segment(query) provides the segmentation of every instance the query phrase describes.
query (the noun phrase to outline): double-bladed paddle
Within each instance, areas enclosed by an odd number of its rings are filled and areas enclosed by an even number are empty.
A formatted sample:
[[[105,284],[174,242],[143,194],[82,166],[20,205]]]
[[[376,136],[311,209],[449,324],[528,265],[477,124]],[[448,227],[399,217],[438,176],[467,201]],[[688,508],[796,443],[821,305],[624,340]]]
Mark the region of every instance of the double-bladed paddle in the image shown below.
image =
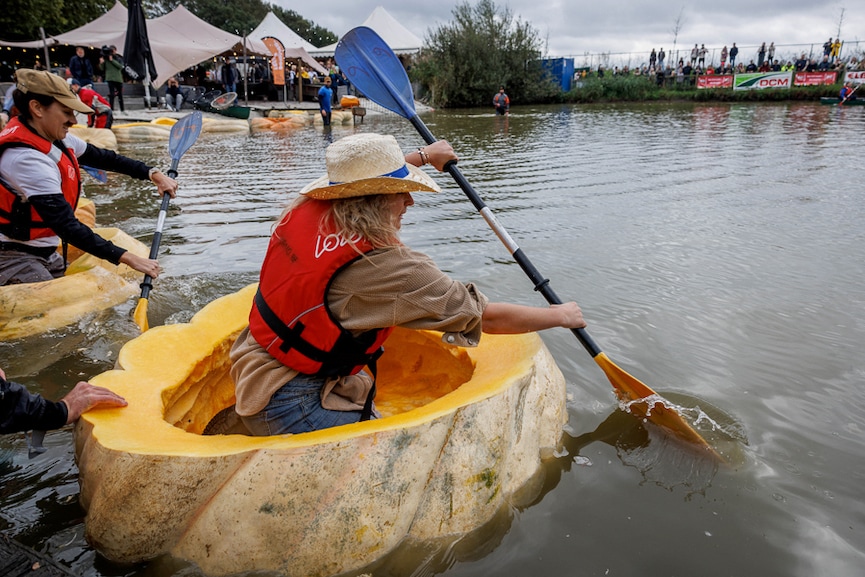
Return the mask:
[[[200,111],[195,111],[180,119],[171,129],[169,141],[169,153],[172,161],[167,174],[172,179],[177,177],[177,167],[180,159],[198,138],[202,127],[202,115]],[[145,275],[141,287],[141,294],[134,315],[134,320],[143,333],[150,328],[147,317],[148,297],[153,284],[151,275]],[[170,194],[166,192],[163,196],[155,233],[152,241],[149,259],[157,259],[164,224],[170,199]]]
[[[401,62],[383,39],[372,29],[362,26],[353,29],[343,36],[336,47],[335,58],[342,71],[365,96],[385,108],[409,120],[428,145],[437,140],[415,112],[413,93],[407,74]],[[601,350],[584,328],[571,330],[587,351],[606,374],[621,401],[628,403],[631,412],[662,427],[681,439],[704,448],[715,458],[722,460],[700,434],[696,431],[652,389],[617,366]],[[533,283],[535,290],[540,292],[550,304],[563,304],[544,276],[537,270],[504,228],[454,163],[449,163],[445,168],[463,191]]]

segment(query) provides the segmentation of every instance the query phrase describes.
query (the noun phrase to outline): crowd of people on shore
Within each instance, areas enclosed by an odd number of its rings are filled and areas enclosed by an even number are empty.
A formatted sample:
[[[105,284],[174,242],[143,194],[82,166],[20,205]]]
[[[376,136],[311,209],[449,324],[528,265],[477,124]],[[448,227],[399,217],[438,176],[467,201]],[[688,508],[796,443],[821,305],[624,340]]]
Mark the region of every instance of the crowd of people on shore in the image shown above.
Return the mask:
[[[841,57],[843,42],[837,38],[830,38],[822,45],[822,54],[817,57],[801,52],[799,57],[786,59],[776,58],[776,47],[773,41],[767,45],[764,41],[756,52],[756,58],[740,59],[740,49],[734,42],[729,48],[725,44],[720,51],[718,64],[713,60],[716,50],[712,50],[713,57],[707,60],[710,50],[703,44],[696,44],[675,62],[670,61],[663,47],[658,50],[652,49],[648,56],[648,62],[632,67],[626,65],[620,68],[616,66],[611,70],[600,64],[594,72],[598,77],[630,75],[653,77],[661,84],[673,79],[679,82],[693,82],[694,76],[720,74],[740,74],[752,72],[791,71],[801,72],[834,71],[841,73],[847,70],[865,70],[865,59],[859,59],[854,54],[846,58]],[[592,72],[585,69],[580,75],[584,77]]]

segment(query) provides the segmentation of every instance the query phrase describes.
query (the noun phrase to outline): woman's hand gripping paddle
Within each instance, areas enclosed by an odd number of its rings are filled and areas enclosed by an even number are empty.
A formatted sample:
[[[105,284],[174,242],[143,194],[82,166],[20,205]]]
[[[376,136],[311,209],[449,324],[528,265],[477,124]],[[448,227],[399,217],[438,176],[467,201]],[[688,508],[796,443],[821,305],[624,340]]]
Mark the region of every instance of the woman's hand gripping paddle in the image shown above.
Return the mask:
[[[169,152],[172,162],[167,174],[172,179],[177,177],[177,167],[180,159],[198,138],[202,127],[202,115],[200,111],[194,111],[179,120],[171,129],[169,143]],[[134,315],[135,322],[143,333],[150,328],[147,317],[148,297],[153,284],[151,275],[145,275],[141,287],[141,294]],[[163,196],[155,233],[152,241],[149,259],[157,259],[164,224],[170,199],[170,194],[166,192]]]
[[[409,120],[427,143],[431,144],[437,140],[416,113],[411,85],[403,65],[385,41],[369,27],[356,27],[341,38],[336,48],[335,57],[340,68],[364,95],[381,106]],[[604,354],[584,328],[571,330],[607,376],[620,400],[628,404],[631,412],[662,427],[681,439],[706,449],[714,458],[724,461],[698,433],[652,389],[617,366]],[[444,168],[454,179],[534,284],[535,290],[539,291],[551,305],[563,303],[549,285],[549,281],[541,275],[502,226],[455,164],[451,163]]]

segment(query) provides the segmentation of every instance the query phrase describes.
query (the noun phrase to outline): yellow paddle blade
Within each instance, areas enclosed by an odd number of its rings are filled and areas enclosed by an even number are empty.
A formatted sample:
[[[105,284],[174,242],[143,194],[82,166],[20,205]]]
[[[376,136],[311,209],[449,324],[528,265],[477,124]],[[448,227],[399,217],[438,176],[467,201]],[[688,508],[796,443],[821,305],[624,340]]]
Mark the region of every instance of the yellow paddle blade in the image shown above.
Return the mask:
[[[148,299],[146,298],[140,298],[134,313],[134,320],[136,324],[142,332],[146,332],[149,328],[148,317],[147,319]]]
[[[724,461],[700,434],[676,411],[666,405],[658,394],[646,385],[620,368],[602,352],[593,358],[607,376],[621,401],[630,403],[629,410],[636,416],[646,419],[670,432],[675,436],[684,441],[706,449],[719,461]],[[634,402],[646,399],[646,402]]]

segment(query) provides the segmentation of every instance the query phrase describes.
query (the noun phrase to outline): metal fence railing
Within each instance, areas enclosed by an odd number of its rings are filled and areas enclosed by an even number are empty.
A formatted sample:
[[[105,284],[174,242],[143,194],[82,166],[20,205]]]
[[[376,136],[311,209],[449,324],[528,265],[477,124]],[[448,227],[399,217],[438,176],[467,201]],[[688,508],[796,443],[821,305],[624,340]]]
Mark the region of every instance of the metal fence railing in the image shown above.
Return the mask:
[[[580,54],[567,55],[566,58],[574,58],[574,63],[577,68],[586,67],[594,69],[600,66],[607,70],[626,67],[630,69],[649,65],[649,52],[587,52]],[[819,63],[823,57],[823,41],[807,44],[776,44],[774,58],[783,63],[796,60],[804,53],[808,59],[813,59]],[[852,58],[861,61],[865,56],[865,41],[844,41],[838,57],[846,63]],[[680,58],[687,63],[690,59],[692,45],[685,45],[673,47],[664,46],[666,54],[665,66],[675,67]],[[740,45],[736,63],[742,62],[747,65],[751,60],[757,62],[760,45]],[[720,57],[723,46],[707,46],[706,65],[716,66],[720,64]],[[733,47],[731,42],[726,48]],[[656,49],[661,49],[661,44]]]

